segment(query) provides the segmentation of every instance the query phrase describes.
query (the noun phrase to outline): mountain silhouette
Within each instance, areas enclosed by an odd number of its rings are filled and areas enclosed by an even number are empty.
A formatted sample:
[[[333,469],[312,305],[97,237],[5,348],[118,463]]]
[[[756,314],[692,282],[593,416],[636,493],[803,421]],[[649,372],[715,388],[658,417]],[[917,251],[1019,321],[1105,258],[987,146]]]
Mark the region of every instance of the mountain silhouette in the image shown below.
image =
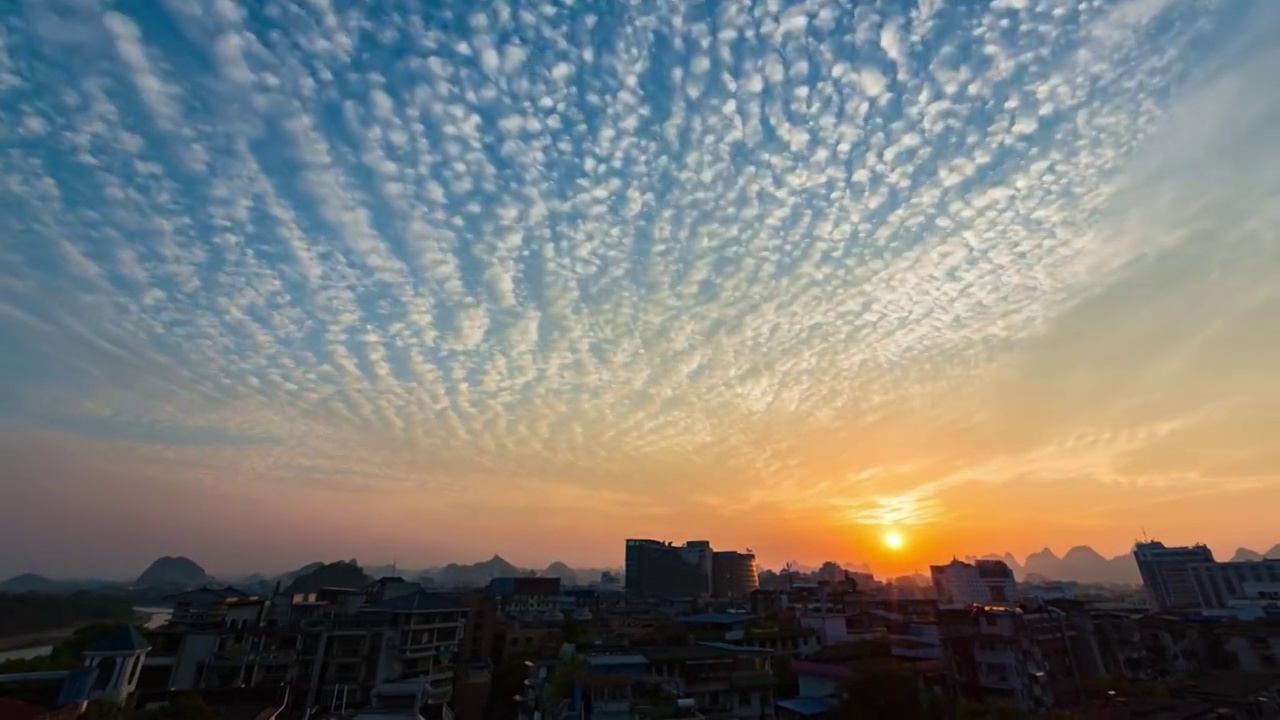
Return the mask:
[[[373,582],[373,578],[365,574],[358,564],[353,560],[324,564],[320,567],[297,576],[287,587],[286,593],[306,593],[317,592],[324,588],[362,589]]]
[[[1002,555],[989,553],[980,557],[970,556],[965,556],[964,561],[973,564],[978,560],[998,560],[1004,562],[1014,574],[1015,578],[1021,580],[1025,576],[1025,571],[1023,567],[1012,554],[1007,552]]]
[[[0,592],[11,593],[36,592],[50,594],[64,592],[65,587],[64,583],[33,573],[24,573],[0,582]]]
[[[487,585],[492,578],[528,575],[529,571],[522,570],[496,554],[488,560],[472,564],[462,564],[452,563],[441,568],[432,574],[433,579],[440,584],[449,587],[474,587]]]
[[[1129,553],[1108,559],[1087,545],[1071,547],[1061,558],[1048,547],[1028,555],[1020,566],[1010,553],[1001,555],[989,554],[982,557],[1003,560],[1020,580],[1029,581],[1050,580],[1091,583],[1134,584],[1141,583],[1135,562]]]
[[[319,561],[315,561],[295,570],[281,574],[275,577],[275,580],[285,587],[289,586],[298,577],[312,573],[324,567],[326,563]]]
[[[1243,547],[1238,548],[1230,561],[1235,562],[1243,561],[1280,560],[1280,544],[1277,544],[1267,551],[1261,553],[1252,549]]]
[[[154,561],[137,579],[134,584],[143,587],[188,587],[203,584],[212,579],[203,568],[192,560],[182,556],[164,556]]]
[[[1248,548],[1241,547],[1236,550],[1235,554],[1231,557],[1230,562],[1255,561],[1264,560],[1264,555]]]

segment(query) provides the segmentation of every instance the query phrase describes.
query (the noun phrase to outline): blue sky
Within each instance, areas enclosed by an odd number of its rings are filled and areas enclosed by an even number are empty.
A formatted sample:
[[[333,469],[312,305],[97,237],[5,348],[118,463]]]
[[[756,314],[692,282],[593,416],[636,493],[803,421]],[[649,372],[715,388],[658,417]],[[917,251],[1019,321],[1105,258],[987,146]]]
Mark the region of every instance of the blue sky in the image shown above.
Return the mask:
[[[16,471],[1,492],[5,544],[46,525],[87,522],[106,536],[98,550],[39,549],[0,563],[0,570],[129,568],[166,548],[222,564],[289,564],[322,555],[438,561],[521,548],[533,559],[608,562],[625,535],[707,535],[762,551],[766,559],[868,556],[868,527],[911,526],[923,554],[1093,542],[1123,552],[1135,515],[1175,537],[1197,528],[1196,498],[1209,496],[1238,521],[1215,532],[1220,543],[1274,545],[1254,507],[1276,493],[1276,457],[1258,431],[1274,418],[1277,314],[1268,274],[1275,268],[1277,55],[1269,45],[1280,15],[1268,2],[1063,1],[419,3],[29,0],[0,8],[0,437]],[[1010,531],[984,537],[978,487],[1021,507],[1015,527],[1043,529],[1043,540]]]

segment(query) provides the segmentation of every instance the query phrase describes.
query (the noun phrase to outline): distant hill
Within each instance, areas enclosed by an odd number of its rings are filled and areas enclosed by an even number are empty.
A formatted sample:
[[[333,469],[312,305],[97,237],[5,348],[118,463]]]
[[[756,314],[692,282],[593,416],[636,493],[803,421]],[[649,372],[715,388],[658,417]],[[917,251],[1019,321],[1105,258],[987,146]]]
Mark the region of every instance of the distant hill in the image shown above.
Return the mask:
[[[304,575],[312,573],[324,567],[325,563],[320,561],[316,561],[303,566],[293,571],[283,573],[275,577],[274,580],[279,582],[282,587],[287,587],[296,579]]]
[[[496,554],[488,560],[472,564],[463,564],[451,563],[429,574],[437,584],[447,587],[477,587],[487,585],[492,578],[530,575],[531,571],[521,569]]]
[[[1238,548],[1230,561],[1257,561],[1266,559],[1275,560],[1280,560],[1280,543],[1265,552],[1261,553],[1248,548],[1242,547]]]
[[[289,593],[307,593],[316,592],[324,588],[362,589],[372,583],[374,579],[363,572],[359,565],[354,561],[341,561],[322,565],[315,569],[295,577],[285,590]]]
[[[538,574],[544,577],[551,577],[561,579],[562,583],[572,585],[578,582],[576,571],[563,562],[556,561],[551,563],[542,571]]]
[[[1258,561],[1265,558],[1262,554],[1248,548],[1240,547],[1230,559],[1231,562],[1252,561]]]
[[[0,582],[0,592],[9,593],[18,593],[31,592],[55,594],[64,592],[68,592],[64,583],[33,573],[25,573]]]
[[[969,556],[964,557],[965,562],[972,564],[979,560],[999,560],[1005,563],[1012,571],[1016,579],[1022,580],[1025,574],[1024,568],[1011,553],[1006,553],[1002,555],[991,553],[979,557]]]
[[[18,593],[33,592],[45,594],[69,594],[83,591],[106,592],[119,592],[127,585],[121,582],[92,579],[53,579],[34,573],[24,573],[0,582],[0,593]]]
[[[1068,550],[1064,556],[1058,557],[1049,547],[1028,555],[1022,566],[1023,580],[1043,579],[1089,583],[1136,584],[1141,582],[1135,562],[1129,553],[1108,559],[1088,546],[1077,546]]]
[[[0,638],[5,638],[68,628],[92,622],[131,622],[134,616],[130,600],[121,596],[103,594],[85,591],[66,594],[46,594],[31,592],[16,594],[0,594]]]
[[[187,587],[204,584],[212,580],[202,567],[190,559],[182,556],[175,557],[165,556],[153,562],[138,578],[133,584],[144,587]]]

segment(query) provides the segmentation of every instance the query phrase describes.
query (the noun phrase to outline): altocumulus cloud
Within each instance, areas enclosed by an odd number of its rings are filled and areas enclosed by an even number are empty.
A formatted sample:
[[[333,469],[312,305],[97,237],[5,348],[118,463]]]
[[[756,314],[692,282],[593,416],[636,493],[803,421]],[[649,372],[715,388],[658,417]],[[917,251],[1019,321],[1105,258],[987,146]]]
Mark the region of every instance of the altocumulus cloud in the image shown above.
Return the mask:
[[[1240,217],[1258,199],[1187,165],[1227,174],[1223,151],[1245,162],[1276,145],[1258,120],[1274,110],[1274,91],[1231,89],[1266,43],[1243,35],[1275,15],[1257,3],[1000,0],[993,2],[525,2],[397,4],[394,13],[365,2],[99,2],[5,3],[0,12],[0,403],[6,433],[110,445],[108,456],[179,483],[192,476],[235,486],[413,490],[467,508],[497,491],[554,509],[584,505],[660,513],[676,491],[715,506],[718,489],[737,487],[736,507],[783,497],[806,513],[838,496],[837,512],[858,522],[927,520],[946,513],[934,496],[957,483],[1025,476],[1147,477],[1120,457],[1219,417],[1201,402],[1109,412],[1091,428],[1028,405],[1050,390],[1038,371],[1054,366],[1055,328],[1091,307],[1129,307],[1105,293],[1207,239],[1192,224]],[[1238,113],[1187,115],[1186,97],[1240,101]],[[1224,148],[1161,154],[1222,132],[1240,130]],[[1264,252],[1237,221],[1236,258]],[[1170,387],[1196,383],[1194,366],[1168,367]],[[1126,330],[1079,320],[1103,345]],[[1253,186],[1276,190],[1274,171],[1254,162]]]

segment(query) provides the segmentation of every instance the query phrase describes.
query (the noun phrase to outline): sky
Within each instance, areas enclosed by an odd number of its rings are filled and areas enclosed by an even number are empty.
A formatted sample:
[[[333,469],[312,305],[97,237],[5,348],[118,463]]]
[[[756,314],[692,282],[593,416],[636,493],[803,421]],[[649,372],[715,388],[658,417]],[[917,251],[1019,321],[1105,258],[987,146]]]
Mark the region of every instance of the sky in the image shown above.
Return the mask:
[[[1145,533],[1171,543],[1208,542],[1221,555],[1278,544],[1280,373],[1280,4],[1266,0],[770,0],[373,3],[337,0],[17,0],[0,4],[0,541],[0,574],[132,577],[160,554],[187,554],[213,572],[282,570],[321,558],[421,566],[501,555],[519,564],[621,565],[624,538],[709,539],[718,547],[753,550],[765,566],[852,560],[895,574],[960,555],[1088,545],[1113,556]]]

